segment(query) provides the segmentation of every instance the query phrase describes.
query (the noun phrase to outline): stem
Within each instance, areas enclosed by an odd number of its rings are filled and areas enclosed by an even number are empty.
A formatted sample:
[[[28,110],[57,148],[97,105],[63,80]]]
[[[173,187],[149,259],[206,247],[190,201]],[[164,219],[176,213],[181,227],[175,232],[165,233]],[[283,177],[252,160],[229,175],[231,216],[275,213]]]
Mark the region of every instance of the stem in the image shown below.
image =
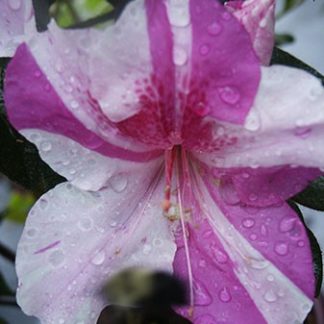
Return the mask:
[[[0,242],[0,255],[4,257],[6,259],[12,262],[13,264],[15,261],[15,257],[16,257],[14,252],[12,251]]]

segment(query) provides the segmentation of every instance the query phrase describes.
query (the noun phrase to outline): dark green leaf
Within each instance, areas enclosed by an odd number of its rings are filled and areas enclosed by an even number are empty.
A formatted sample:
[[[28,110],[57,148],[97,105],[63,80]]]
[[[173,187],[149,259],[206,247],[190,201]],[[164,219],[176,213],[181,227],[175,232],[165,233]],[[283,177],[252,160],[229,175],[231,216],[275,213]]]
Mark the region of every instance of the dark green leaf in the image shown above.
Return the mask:
[[[0,172],[4,174],[13,181],[32,191],[37,197],[61,182],[66,180],[53,171],[46,163],[41,160],[36,147],[17,132],[10,124],[7,118],[2,98],[3,82],[3,68],[0,74]]]
[[[271,61],[271,65],[276,64],[289,66],[301,69],[306,71],[313,75],[321,80],[324,85],[324,76],[317,71],[313,68],[308,65],[290,54],[277,47],[274,47]]]
[[[305,223],[303,215],[301,211],[297,205],[292,201],[288,201],[289,205],[293,208],[300,218],[304,225],[306,229],[311,248],[313,260],[313,266],[314,274],[316,281],[315,297],[318,297],[320,295],[323,278],[323,270],[322,253],[319,245],[317,241],[317,240],[312,232],[307,226]]]
[[[0,318],[0,324],[8,324],[4,319]]]
[[[50,20],[49,7],[57,0],[32,0],[35,14],[36,24],[37,29],[40,33],[47,30],[47,26]]]
[[[125,8],[127,4],[134,0],[110,0],[112,1],[107,1],[115,8],[112,11],[84,21],[78,23],[67,28],[72,29],[88,28],[94,26],[98,24],[104,23],[111,20],[117,20],[120,16]]]
[[[281,45],[293,43],[295,39],[294,38],[292,35],[288,34],[276,34],[275,38],[275,42],[276,46],[281,46]]]
[[[0,295],[13,295],[13,293],[9,288],[6,283],[1,273],[0,274]]]
[[[312,182],[311,183],[306,189],[291,199],[294,200],[294,201],[304,206],[317,210],[324,211],[324,177],[322,176]]]

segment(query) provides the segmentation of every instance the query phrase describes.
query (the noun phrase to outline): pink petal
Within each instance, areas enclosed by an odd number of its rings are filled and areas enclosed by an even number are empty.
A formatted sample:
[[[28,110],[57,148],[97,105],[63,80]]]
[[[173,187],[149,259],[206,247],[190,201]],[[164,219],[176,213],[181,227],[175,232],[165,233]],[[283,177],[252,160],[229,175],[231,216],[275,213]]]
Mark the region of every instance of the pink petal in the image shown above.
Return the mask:
[[[94,193],[81,191],[68,183],[61,184],[40,198],[30,213],[18,249],[16,266],[19,279],[18,300],[19,304],[26,313],[40,318],[43,323],[74,323],[81,321],[86,324],[94,324],[106,302],[101,293],[103,286],[112,275],[124,268],[132,266],[142,266],[172,272],[172,262],[175,251],[175,245],[160,206],[164,185],[161,179],[161,163],[151,162],[146,164],[145,168],[141,165],[131,171],[128,175],[122,174],[107,189]]]
[[[250,35],[254,48],[263,65],[269,65],[274,44],[274,35],[275,13],[275,0],[248,0],[246,1],[231,1],[227,3],[228,8],[234,8],[231,10],[236,17],[244,26]]]
[[[218,153],[215,149],[214,154],[204,153],[194,153],[198,158],[213,166],[229,168],[244,167],[268,167],[288,165],[295,167],[300,166],[312,168],[324,168],[324,162],[324,109],[324,90],[319,80],[304,71],[284,66],[274,66],[262,68],[262,79],[255,103],[246,120],[244,127],[222,125],[223,129],[222,137],[228,139]],[[216,135],[218,125],[213,125],[215,129],[214,134]]]
[[[298,217],[285,203],[274,207],[260,208],[253,208],[241,203],[239,199],[233,200],[230,194],[235,195],[235,191],[230,188],[228,182],[223,182],[218,178],[219,170],[213,170],[201,165],[193,165],[190,178],[192,191],[192,196],[183,195],[183,205],[192,209],[191,216],[188,226],[188,240],[194,291],[194,309],[183,309],[179,311],[192,319],[195,324],[202,324],[222,322],[229,323],[286,323],[303,322],[311,307],[315,289],[311,250],[305,229]],[[182,239],[178,238],[177,242],[178,248],[174,265],[176,272],[189,279]]]
[[[203,128],[201,118],[196,117],[210,116],[220,120],[239,124],[243,122],[252,105],[259,83],[259,62],[255,55],[248,35],[241,24],[220,4],[216,1],[210,0],[191,0],[190,5],[190,10],[192,29],[192,39],[191,68],[189,92],[185,100],[186,106],[184,121],[184,138],[191,141],[199,127]]]
[[[27,22],[31,19],[32,15],[32,0],[2,0],[0,3],[0,11],[1,15],[0,20],[0,57],[12,57],[17,47],[24,39],[26,30],[26,26]]]
[[[88,129],[64,104],[36,63],[26,46],[22,45],[18,50],[7,69],[5,87],[5,100],[9,118],[13,125],[24,134],[27,138],[38,146],[42,158],[56,171],[81,188],[88,190],[96,190],[101,188],[116,169],[116,164],[121,165],[119,159],[142,162],[152,159],[160,155],[160,151],[143,151],[144,148],[127,138],[114,134],[113,138],[104,138],[100,132],[100,125],[95,129]],[[97,110],[96,104],[88,98],[87,104]],[[32,84],[33,86],[26,86]]]
[[[309,183],[321,175],[321,173],[318,169],[302,168],[292,168],[285,166],[287,167],[261,168],[254,169],[249,168],[234,170],[231,171],[224,169],[224,172],[228,173],[236,191],[242,203],[252,206],[264,207],[279,204],[295,195],[309,185]]]

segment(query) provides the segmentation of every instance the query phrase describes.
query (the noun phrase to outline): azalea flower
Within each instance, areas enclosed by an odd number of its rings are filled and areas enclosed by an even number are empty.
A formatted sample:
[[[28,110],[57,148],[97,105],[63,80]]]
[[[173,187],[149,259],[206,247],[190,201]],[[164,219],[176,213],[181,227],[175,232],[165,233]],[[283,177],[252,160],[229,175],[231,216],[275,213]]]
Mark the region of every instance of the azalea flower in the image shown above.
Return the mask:
[[[32,4],[31,0],[2,0],[0,3],[0,57],[9,57],[13,56],[18,45],[24,41],[24,37],[29,25],[33,19],[33,11]]]
[[[40,155],[50,166],[68,180],[42,196],[31,210],[17,252],[17,271],[19,279],[18,303],[26,313],[40,318],[43,323],[94,323],[107,302],[100,292],[107,280],[122,269],[134,266],[146,267],[175,273],[186,281],[191,304],[177,311],[196,324],[227,323],[301,323],[311,309],[315,291],[312,255],[305,227],[295,212],[285,201],[302,189],[319,174],[324,165],[323,143],[324,93],[320,81],[303,71],[283,66],[261,67],[257,55],[270,57],[270,47],[267,53],[258,51],[263,27],[273,36],[273,1],[250,1],[228,9],[214,0],[136,0],[129,5],[117,23],[103,29],[63,31],[52,22],[47,32],[29,38],[19,47],[6,72],[5,101],[9,117],[13,125],[39,148]],[[249,3],[255,10],[241,12]]]

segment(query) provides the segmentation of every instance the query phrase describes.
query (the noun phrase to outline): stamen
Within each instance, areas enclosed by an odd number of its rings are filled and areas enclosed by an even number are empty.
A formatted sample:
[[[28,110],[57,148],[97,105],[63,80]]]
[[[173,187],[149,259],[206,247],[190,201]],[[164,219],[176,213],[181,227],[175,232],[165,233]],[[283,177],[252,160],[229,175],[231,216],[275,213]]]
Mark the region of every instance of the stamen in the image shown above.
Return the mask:
[[[174,151],[175,150],[171,149],[165,151],[165,166],[166,186],[164,192],[164,200],[162,203],[163,213],[167,214],[171,206],[171,188],[172,174],[174,159]]]
[[[178,192],[177,190],[178,201],[180,220],[182,231],[185,250],[187,267],[188,273],[189,286],[190,298],[190,302],[189,317],[192,317],[194,308],[194,301],[193,280],[192,269],[191,264],[191,260],[189,251],[188,238],[188,234],[185,223],[185,216],[182,199],[182,193],[180,179],[180,161],[182,161],[182,169],[183,173],[187,173],[189,171],[188,166],[186,162],[185,152],[180,152],[183,154],[177,156],[176,170],[177,178],[177,182]],[[180,150],[183,151],[183,149]]]

